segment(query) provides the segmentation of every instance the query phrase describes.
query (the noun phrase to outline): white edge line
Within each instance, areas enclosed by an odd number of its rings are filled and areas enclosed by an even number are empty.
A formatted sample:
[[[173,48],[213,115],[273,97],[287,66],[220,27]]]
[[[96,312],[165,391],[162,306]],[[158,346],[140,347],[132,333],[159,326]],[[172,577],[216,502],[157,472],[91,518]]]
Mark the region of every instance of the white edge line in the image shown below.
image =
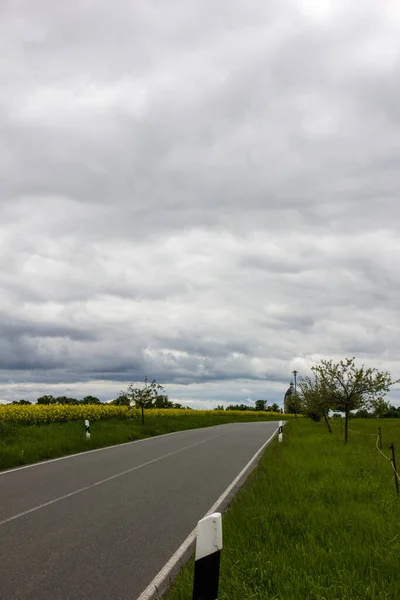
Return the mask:
[[[118,444],[115,444],[89,450],[83,450],[77,453],[67,455],[22,466],[0,471],[0,476],[9,474],[20,470],[42,466],[50,463],[82,456],[97,452],[108,450],[115,448],[147,441],[192,431],[209,430],[226,425],[230,425],[235,423],[225,423],[208,427],[203,427],[192,429],[181,430],[165,434],[157,435]]]
[[[158,594],[158,590],[184,556],[194,541],[196,536],[196,527],[177,550],[170,559],[159,572],[153,580],[136,600],[150,600],[155,598],[155,594]],[[237,476],[209,510],[205,516],[207,516],[217,511],[220,506],[229,495],[232,490],[244,475],[252,466],[264,449],[278,432],[278,427],[267,441],[263,444]]]

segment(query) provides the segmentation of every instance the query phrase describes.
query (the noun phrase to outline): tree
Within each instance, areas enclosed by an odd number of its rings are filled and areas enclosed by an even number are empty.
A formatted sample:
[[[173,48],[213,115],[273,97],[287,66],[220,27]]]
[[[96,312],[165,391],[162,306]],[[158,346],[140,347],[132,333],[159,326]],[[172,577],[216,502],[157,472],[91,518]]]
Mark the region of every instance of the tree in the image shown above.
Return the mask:
[[[14,401],[10,404],[17,405],[30,405],[31,403],[32,402],[22,399],[18,401]]]
[[[370,404],[370,408],[372,409],[374,418],[375,417],[381,418],[383,417],[389,412],[390,408],[389,402],[386,401],[382,398],[380,397],[375,400],[372,400]]]
[[[392,405],[391,404],[388,411],[384,416],[384,418],[400,418],[400,407],[395,407]]]
[[[142,419],[142,426],[144,423],[144,409],[154,408],[160,404],[171,404],[170,408],[173,404],[169,402],[168,397],[164,392],[163,386],[157,383],[155,379],[150,383],[149,383],[146,375],[144,382],[144,386],[141,388],[134,387],[134,385],[130,384],[125,394],[129,399],[130,405],[133,405],[141,409]]]
[[[170,401],[169,400],[167,395],[159,395],[155,397],[154,404],[149,408],[175,408],[174,404]]]
[[[331,409],[333,400],[323,380],[314,374],[313,377],[302,377],[299,382],[300,393],[299,398],[302,413],[316,422],[323,418],[327,426],[329,432],[333,433],[328,418],[330,408]]]
[[[125,393],[121,392],[121,394],[115,399],[110,402],[111,405],[122,406],[130,406],[130,399]]]
[[[286,412],[289,414],[296,414],[296,418],[299,412],[301,412],[301,401],[299,396],[300,395],[293,392],[291,395],[287,396],[286,401]]]
[[[256,400],[255,403],[255,410],[258,411],[265,411],[267,408],[267,401],[265,400]]]
[[[273,403],[269,408],[271,412],[278,412],[280,411],[279,406],[277,403]]]
[[[355,418],[373,418],[374,415],[371,413],[366,409],[361,409],[352,415],[354,419]]]
[[[58,404],[67,405],[77,405],[80,403],[79,402],[76,398],[72,398],[64,396],[59,396],[54,399],[54,403]]]
[[[90,395],[85,397],[79,402],[82,404],[99,404],[101,403],[99,399],[96,397]]]
[[[348,423],[351,411],[369,407],[375,402],[382,399],[385,394],[390,391],[391,386],[400,382],[400,380],[393,381],[389,373],[366,367],[356,368],[354,357],[345,359],[336,364],[331,360],[321,360],[319,364],[313,367],[312,370],[328,396],[331,408],[345,413],[345,442],[348,443]]]
[[[222,405],[217,405],[217,407],[213,410],[224,410],[224,406]]]
[[[44,395],[37,399],[37,404],[41,404],[45,405],[50,404],[54,404],[56,403],[56,399],[51,395]]]

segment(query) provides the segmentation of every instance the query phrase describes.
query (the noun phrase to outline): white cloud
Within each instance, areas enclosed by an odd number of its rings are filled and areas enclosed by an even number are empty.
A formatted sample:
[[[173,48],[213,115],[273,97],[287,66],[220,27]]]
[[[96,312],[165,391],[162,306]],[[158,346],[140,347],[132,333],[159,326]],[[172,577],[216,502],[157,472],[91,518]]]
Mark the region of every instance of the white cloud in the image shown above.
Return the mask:
[[[398,106],[400,10],[394,1],[378,7],[373,1],[351,6],[344,2],[220,2],[122,3],[112,7],[108,0],[91,4],[41,2],[4,7],[0,29],[2,78],[0,159],[5,171],[0,196],[0,284],[2,291],[0,355],[1,397],[15,399],[24,391],[32,396],[69,386],[77,394],[94,393],[108,400],[130,380],[139,381],[147,374],[170,386],[170,394],[202,406],[263,396],[275,401],[283,396],[294,368],[303,374],[315,359],[350,356],[399,376],[400,356],[397,348],[400,326],[398,311],[400,242],[397,235],[400,144],[400,113]]]

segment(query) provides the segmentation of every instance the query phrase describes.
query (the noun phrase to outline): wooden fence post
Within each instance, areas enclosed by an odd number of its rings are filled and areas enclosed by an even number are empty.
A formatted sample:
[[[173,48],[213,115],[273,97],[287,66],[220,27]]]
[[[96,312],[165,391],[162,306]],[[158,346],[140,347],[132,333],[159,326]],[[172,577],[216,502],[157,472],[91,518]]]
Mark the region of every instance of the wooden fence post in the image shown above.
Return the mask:
[[[390,449],[392,450],[392,456],[391,461],[394,472],[394,473],[396,488],[397,495],[399,495],[399,483],[398,479],[396,463],[395,452],[394,444],[392,443],[389,448]]]

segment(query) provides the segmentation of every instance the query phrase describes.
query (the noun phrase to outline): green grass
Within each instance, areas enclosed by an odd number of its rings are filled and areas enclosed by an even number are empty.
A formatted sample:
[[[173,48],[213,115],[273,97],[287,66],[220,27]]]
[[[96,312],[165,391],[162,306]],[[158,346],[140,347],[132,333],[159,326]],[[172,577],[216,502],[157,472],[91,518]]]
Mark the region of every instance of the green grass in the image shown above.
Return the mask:
[[[331,436],[322,425],[301,419],[285,426],[283,444],[273,441],[261,460],[259,466],[242,489],[223,518],[224,548],[222,552],[219,600],[394,600],[400,598],[399,558],[400,548],[400,499],[396,496],[393,472],[389,460],[384,459],[375,448],[375,436],[350,434],[350,443],[345,446],[340,425]],[[386,420],[352,420],[349,428],[366,433],[377,433],[377,426],[382,425],[383,451],[389,456],[388,444],[394,442],[400,452],[400,421]],[[167,595],[168,600],[190,600],[192,591],[193,561],[184,568],[174,587]]]
[[[112,445],[177,431],[206,427],[232,422],[258,420],[276,420],[280,417],[272,417],[265,413],[265,418],[258,415],[256,419],[249,413],[231,415],[221,413],[217,414],[191,411],[184,415],[158,416],[153,416],[147,413],[144,428],[138,419],[113,419],[93,421],[91,425],[91,440],[86,440],[83,421],[73,421],[65,423],[57,423],[41,425],[28,425],[0,422],[0,470],[6,469],[96,448]]]

